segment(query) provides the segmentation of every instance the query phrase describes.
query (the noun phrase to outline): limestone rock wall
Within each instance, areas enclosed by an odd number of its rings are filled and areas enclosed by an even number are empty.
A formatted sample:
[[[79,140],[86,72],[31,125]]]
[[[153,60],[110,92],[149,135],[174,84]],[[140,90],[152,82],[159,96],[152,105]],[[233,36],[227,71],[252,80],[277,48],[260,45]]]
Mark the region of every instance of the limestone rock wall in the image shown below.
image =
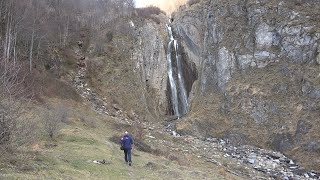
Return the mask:
[[[212,90],[212,86],[218,86],[222,91],[225,87],[225,84],[229,81],[233,73],[237,70],[243,71],[249,68],[262,68],[271,63],[287,60],[293,63],[313,63],[316,59],[316,55],[319,54],[318,45],[320,36],[318,19],[319,17],[319,1],[300,2],[294,1],[290,2],[284,1],[246,1],[232,0],[224,2],[213,0],[207,0],[178,12],[174,17],[174,28],[183,41],[190,59],[195,62],[202,78],[200,85],[202,93]],[[209,82],[205,79],[211,79]]]
[[[151,20],[146,20],[135,29],[136,35],[135,49],[133,50],[133,54],[131,59],[134,63],[134,67],[133,71],[137,73],[141,80],[140,84],[144,87],[144,91],[141,95],[141,97],[145,103],[145,107],[150,110],[148,111],[156,117],[165,115],[168,108],[168,103],[166,94],[167,88],[167,68],[166,53],[165,49],[167,42],[167,33],[165,27],[165,22],[167,19],[163,14],[159,17],[163,23],[159,24]]]
[[[251,144],[288,153],[298,160],[316,169],[320,169],[316,164],[320,164],[319,156],[320,148],[320,121],[319,117],[320,101],[319,97],[320,87],[319,45],[320,41],[320,2],[315,0],[303,1],[298,1],[232,0],[226,1],[204,0],[189,7],[182,7],[173,16],[173,28],[176,35],[181,41],[188,59],[195,64],[198,74],[198,81],[193,85],[191,95],[191,111],[187,118],[178,122],[176,126],[179,133],[184,134],[192,134],[203,137],[208,136],[218,136],[228,138],[233,144]]]

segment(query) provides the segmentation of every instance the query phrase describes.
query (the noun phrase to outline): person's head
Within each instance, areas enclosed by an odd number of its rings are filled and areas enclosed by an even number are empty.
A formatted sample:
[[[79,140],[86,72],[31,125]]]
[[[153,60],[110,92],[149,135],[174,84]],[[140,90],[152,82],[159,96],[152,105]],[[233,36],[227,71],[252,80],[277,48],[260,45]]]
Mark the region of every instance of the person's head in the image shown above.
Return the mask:
[[[129,134],[126,130],[124,134],[127,135]]]

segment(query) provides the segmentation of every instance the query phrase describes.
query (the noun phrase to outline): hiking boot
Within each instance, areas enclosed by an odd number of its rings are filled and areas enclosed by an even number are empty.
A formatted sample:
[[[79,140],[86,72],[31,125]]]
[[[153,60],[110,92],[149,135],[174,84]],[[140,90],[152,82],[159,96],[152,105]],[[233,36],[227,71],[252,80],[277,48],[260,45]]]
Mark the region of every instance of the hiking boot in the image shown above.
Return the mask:
[[[131,162],[129,162],[129,166],[131,166]]]

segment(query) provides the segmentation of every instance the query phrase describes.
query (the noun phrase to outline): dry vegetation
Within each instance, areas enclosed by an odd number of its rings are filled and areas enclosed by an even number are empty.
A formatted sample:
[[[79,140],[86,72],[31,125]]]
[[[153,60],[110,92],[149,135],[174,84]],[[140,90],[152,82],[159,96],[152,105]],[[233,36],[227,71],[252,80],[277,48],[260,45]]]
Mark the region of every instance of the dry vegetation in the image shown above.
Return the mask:
[[[23,67],[21,64],[3,60],[1,57],[0,62],[0,148],[2,152],[11,152],[17,148],[17,146],[21,145],[28,142],[27,139],[30,137],[25,137],[26,135],[31,134],[32,129],[27,129],[23,129],[25,124],[29,119],[23,119],[24,109],[33,96],[32,89],[30,87],[32,82],[29,82],[31,84],[26,84],[25,81],[28,81],[28,74],[23,71]],[[6,153],[1,153],[0,157],[5,154]],[[29,125],[31,128],[33,123]]]
[[[52,140],[49,141],[45,138],[35,141],[29,146],[20,146],[20,152],[5,161],[0,161],[0,178],[9,179],[65,179],[69,178],[76,179],[125,179],[129,178],[138,179],[188,179],[192,178],[211,179],[234,179],[234,176],[221,170],[222,169],[211,163],[199,161],[197,157],[186,157],[171,153],[169,148],[165,146],[154,147],[152,143],[148,143],[146,136],[139,137],[140,130],[146,131],[138,126],[134,126],[119,124],[113,118],[98,115],[88,107],[74,101],[57,99],[47,99],[50,103],[50,107],[61,107],[61,105],[72,107],[68,112],[67,121]],[[117,142],[123,133],[123,129],[127,129],[135,133],[134,136],[136,141],[133,151],[133,167],[128,167],[123,161],[123,152],[119,150],[119,145]],[[28,113],[30,115],[40,113],[48,109],[34,104],[34,109]],[[95,127],[90,127],[82,120],[82,116],[92,120],[98,125]],[[157,134],[156,137],[160,139],[173,140],[172,137]],[[95,164],[93,160],[105,160],[106,164]]]
[[[190,6],[191,6],[200,2],[200,0],[188,0],[187,4]]]
[[[160,20],[156,15],[165,14],[160,8],[153,6],[148,6],[150,7],[142,8],[137,8],[136,11],[138,16],[145,19],[150,19],[157,23],[158,24],[160,24],[161,21]]]
[[[108,25],[114,18],[124,18],[130,16],[133,10],[133,1],[129,0],[125,0],[118,2],[105,0],[93,2],[84,0],[59,1],[45,0],[2,0],[0,3],[0,40],[1,44],[0,53],[0,147],[1,151],[0,162],[7,166],[10,159],[19,159],[21,154],[20,149],[31,143],[40,139],[46,134],[53,140],[59,135],[59,131],[65,124],[67,119],[65,106],[60,106],[46,109],[42,112],[38,114],[32,114],[37,106],[47,106],[49,98],[59,98],[71,101],[77,101],[81,102],[81,98],[74,89],[68,82],[72,80],[72,74],[76,67],[77,58],[71,55],[73,51],[72,48],[77,42],[75,39],[84,41],[83,50],[87,50],[91,35],[99,31],[101,27]],[[90,124],[90,126],[95,126],[91,120],[84,120],[86,124]],[[109,41],[111,37],[109,34],[107,37]],[[118,12],[116,16],[114,16],[114,12]]]

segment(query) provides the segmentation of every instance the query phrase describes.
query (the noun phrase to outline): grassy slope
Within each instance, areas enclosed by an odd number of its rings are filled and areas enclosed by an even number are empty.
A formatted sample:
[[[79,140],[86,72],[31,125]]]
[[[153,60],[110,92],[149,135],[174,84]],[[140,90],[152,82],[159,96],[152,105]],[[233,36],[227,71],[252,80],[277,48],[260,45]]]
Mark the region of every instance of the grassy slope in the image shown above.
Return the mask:
[[[176,161],[171,161],[161,156],[157,156],[135,150],[133,150],[133,166],[129,167],[124,163],[122,150],[120,151],[118,145],[110,141],[109,138],[115,135],[120,136],[121,132],[115,129],[115,119],[98,115],[87,107],[74,102],[69,104],[73,108],[69,110],[69,123],[63,127],[54,141],[41,140],[30,147],[24,149],[25,160],[18,160],[19,162],[14,164],[10,163],[5,165],[0,163],[0,179],[129,179],[192,179],[196,178],[201,179],[238,179],[220,168],[210,163],[198,161],[196,157],[188,157],[188,161],[187,166]],[[95,164],[92,160],[104,160],[111,163],[102,165]]]

